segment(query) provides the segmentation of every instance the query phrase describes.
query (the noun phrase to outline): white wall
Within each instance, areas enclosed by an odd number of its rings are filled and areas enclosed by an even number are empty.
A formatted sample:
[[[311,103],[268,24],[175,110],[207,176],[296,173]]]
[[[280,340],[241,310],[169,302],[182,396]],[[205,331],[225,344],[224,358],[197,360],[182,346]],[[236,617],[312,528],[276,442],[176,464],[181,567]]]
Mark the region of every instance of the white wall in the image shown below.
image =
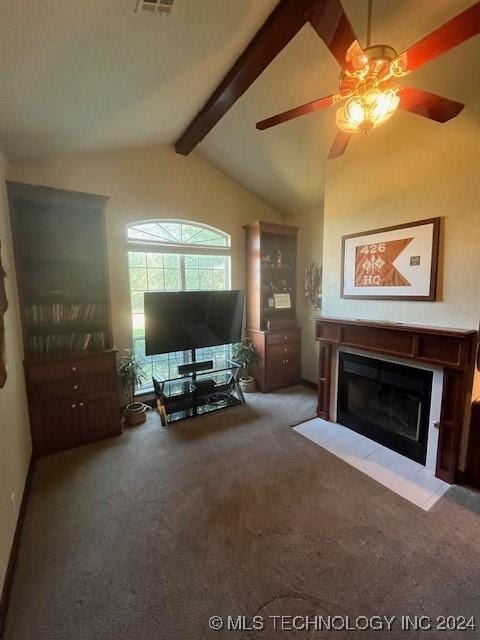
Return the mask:
[[[23,369],[23,350],[19,318],[18,305],[9,216],[4,183],[6,167],[2,157],[0,163],[0,232],[2,263],[6,273],[5,285],[9,306],[4,317],[5,325],[5,346],[7,373],[6,385],[0,390],[0,594],[2,588],[18,516],[18,511],[22,497],[31,454],[30,432],[29,427]]]
[[[283,221],[282,216],[273,209],[198,155],[192,154],[187,157],[177,155],[169,145],[155,145],[147,147],[120,150],[107,153],[83,154],[57,158],[25,166],[11,166],[8,178],[12,180],[111,196],[106,207],[107,237],[114,337],[116,347],[121,351],[131,345],[131,323],[126,240],[126,224],[132,221],[151,218],[178,218],[203,222],[226,231],[232,238],[232,287],[240,288],[244,287],[244,232],[242,225],[257,219]]]

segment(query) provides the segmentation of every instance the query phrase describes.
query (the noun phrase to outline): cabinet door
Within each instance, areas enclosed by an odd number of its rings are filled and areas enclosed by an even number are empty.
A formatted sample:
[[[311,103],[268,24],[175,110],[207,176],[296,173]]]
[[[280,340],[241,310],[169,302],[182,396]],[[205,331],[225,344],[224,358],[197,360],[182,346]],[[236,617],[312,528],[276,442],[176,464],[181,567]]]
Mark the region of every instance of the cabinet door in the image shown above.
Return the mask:
[[[81,443],[80,432],[80,410],[79,403],[74,400],[57,400],[46,403],[39,403],[31,406],[32,437],[35,453],[47,453],[67,449],[76,446]]]
[[[282,386],[287,387],[295,384],[298,382],[300,375],[300,360],[297,354],[292,356],[289,355],[283,359],[283,382]]]
[[[121,433],[119,408],[116,394],[111,392],[94,394],[83,397],[80,404],[82,412],[81,431],[81,438],[84,443],[90,442]]]
[[[272,389],[281,388],[284,384],[284,362],[285,358],[279,357],[267,358],[266,363],[266,385],[268,390]]]

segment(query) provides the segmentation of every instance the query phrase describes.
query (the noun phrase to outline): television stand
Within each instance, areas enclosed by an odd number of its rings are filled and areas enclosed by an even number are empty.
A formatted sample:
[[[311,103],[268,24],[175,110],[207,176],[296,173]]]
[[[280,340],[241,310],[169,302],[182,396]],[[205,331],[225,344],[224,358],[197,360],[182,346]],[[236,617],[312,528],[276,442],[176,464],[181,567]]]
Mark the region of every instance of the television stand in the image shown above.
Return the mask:
[[[212,371],[213,361],[196,362],[195,350],[192,350],[192,362],[185,365],[179,365],[179,371],[184,377],[165,380],[161,381],[152,376],[157,409],[162,425],[166,426],[171,423],[246,403],[238,381],[238,376],[240,365],[231,361],[229,366]]]

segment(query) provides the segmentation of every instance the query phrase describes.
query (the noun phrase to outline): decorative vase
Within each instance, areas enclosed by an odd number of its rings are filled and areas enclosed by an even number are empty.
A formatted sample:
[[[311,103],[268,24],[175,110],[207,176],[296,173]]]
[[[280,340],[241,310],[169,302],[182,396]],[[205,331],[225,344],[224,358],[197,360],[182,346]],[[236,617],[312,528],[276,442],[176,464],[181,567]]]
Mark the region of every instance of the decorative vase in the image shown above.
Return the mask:
[[[249,393],[255,391],[255,381],[253,377],[249,376],[248,377],[239,379],[239,383],[243,393]]]
[[[140,425],[146,421],[146,414],[147,406],[142,403],[134,403],[127,406],[125,410],[125,414],[128,425],[132,427]]]

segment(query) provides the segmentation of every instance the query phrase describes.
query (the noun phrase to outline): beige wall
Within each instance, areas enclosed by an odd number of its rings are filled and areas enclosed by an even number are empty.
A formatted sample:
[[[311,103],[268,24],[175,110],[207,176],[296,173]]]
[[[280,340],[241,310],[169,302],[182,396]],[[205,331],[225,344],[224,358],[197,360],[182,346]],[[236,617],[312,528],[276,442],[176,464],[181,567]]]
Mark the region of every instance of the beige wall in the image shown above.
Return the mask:
[[[297,289],[298,295],[297,308],[298,322],[302,330],[302,365],[301,374],[303,379],[316,383],[318,379],[318,345],[315,341],[314,332],[314,318],[322,312],[315,308],[304,295],[304,276],[305,268],[315,262],[320,266],[322,265],[323,239],[323,204],[309,208],[294,216],[289,216],[286,220],[288,224],[299,226],[298,237],[298,270]]]
[[[344,157],[329,164],[326,183],[324,229],[324,283],[323,314],[349,318],[370,319],[471,329],[477,329],[480,316],[480,210],[478,124],[475,114],[466,109],[455,120],[442,125],[401,113],[395,115],[394,120],[365,138],[353,139]],[[381,301],[348,300],[340,298],[341,239],[343,235],[438,216],[442,216],[438,302]],[[468,424],[465,424],[460,463],[464,467],[467,440]],[[480,396],[480,377],[477,373],[474,389],[474,397]]]
[[[350,318],[373,319],[471,329],[478,328],[480,313],[480,191],[478,179],[479,151],[478,121],[474,113],[466,109],[457,118],[443,125],[406,114],[396,114],[394,120],[364,139],[353,139],[344,157],[329,164],[326,185],[324,233],[324,287],[323,314]],[[341,235],[432,217],[442,216],[438,302],[357,301],[340,299]],[[475,394],[480,395],[480,382],[477,378]]]
[[[407,114],[398,114],[400,120],[385,124],[385,131],[372,132],[366,139],[353,139],[344,157],[329,164],[326,185],[324,251],[324,314],[346,317],[417,323],[473,329],[477,327],[480,315],[480,210],[478,124],[473,114],[466,112],[449,123],[441,125]],[[373,301],[344,300],[340,298],[341,235],[423,219],[441,215],[443,222],[440,261],[439,298],[437,302]]]
[[[4,185],[5,167],[2,159],[0,163],[0,233],[2,262],[7,275],[5,282],[9,307],[5,315],[5,336],[7,376],[6,384],[0,391],[0,593],[3,585],[11,547],[30,459],[31,449],[22,360],[23,352],[17,300],[9,217]]]
[[[120,350],[130,347],[131,325],[126,246],[126,224],[132,221],[153,218],[178,218],[203,222],[228,232],[232,238],[232,287],[244,287],[244,232],[241,226],[256,219],[283,221],[283,217],[273,209],[198,155],[192,154],[187,157],[175,154],[169,145],[157,145],[147,147],[94,154],[83,154],[58,158],[27,166],[13,166],[9,172],[9,179],[25,182],[106,195],[110,196],[106,209],[108,250],[114,335],[116,347]]]

